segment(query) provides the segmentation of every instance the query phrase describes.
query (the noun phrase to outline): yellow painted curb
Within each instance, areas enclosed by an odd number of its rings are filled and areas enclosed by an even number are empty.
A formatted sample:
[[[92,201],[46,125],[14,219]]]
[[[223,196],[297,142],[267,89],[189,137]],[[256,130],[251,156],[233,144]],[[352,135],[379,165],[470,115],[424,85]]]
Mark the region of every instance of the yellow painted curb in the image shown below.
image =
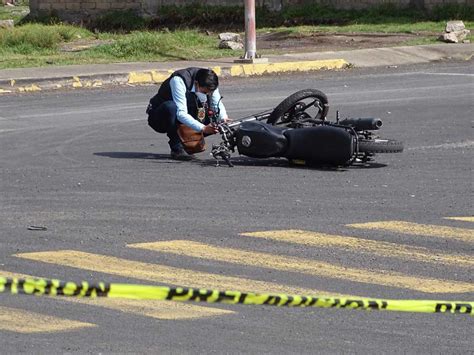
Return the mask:
[[[170,70],[161,71],[151,70],[152,71],[129,72],[127,84],[137,84],[156,83],[160,83],[166,80],[174,71]]]
[[[341,69],[350,64],[342,59],[335,59],[333,60],[303,61],[293,62],[271,63],[241,64],[230,66],[230,76],[255,75],[260,75],[274,73],[279,73],[297,71],[306,71],[326,69]]]
[[[152,83],[153,81],[153,76],[152,72],[130,72],[129,75],[128,82],[129,84],[148,83]]]
[[[222,68],[220,66],[216,66],[211,68],[219,77],[222,73]]]
[[[232,65],[229,68],[218,66],[210,68],[215,71],[217,75],[230,74],[230,76],[235,76],[260,75],[274,73],[279,73],[297,71],[306,71],[328,69],[341,69],[349,65],[349,63],[342,59],[336,59],[332,60],[304,61],[291,62],[275,63],[242,64]],[[161,83],[167,79],[174,71],[172,70],[161,71],[151,70],[151,71],[129,72],[127,84],[140,84]]]
[[[20,92],[30,92],[41,91],[41,88],[38,86],[34,84],[31,84],[33,85],[23,87],[19,87],[17,90]]]
[[[83,86],[83,84],[81,82],[79,77],[75,76],[74,75],[73,80],[72,87],[75,88],[82,88]]]
[[[166,80],[173,72],[174,71],[170,70],[163,72],[159,72],[155,70],[153,71],[151,71],[152,79],[154,83],[160,83]]]

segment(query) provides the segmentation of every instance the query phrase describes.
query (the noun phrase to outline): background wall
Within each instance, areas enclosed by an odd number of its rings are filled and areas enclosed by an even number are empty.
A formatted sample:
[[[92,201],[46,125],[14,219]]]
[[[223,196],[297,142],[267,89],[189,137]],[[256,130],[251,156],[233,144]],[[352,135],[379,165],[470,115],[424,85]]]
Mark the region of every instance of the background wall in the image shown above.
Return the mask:
[[[36,15],[40,12],[54,12],[64,19],[74,19],[89,18],[108,11],[119,10],[134,10],[139,13],[152,15],[157,13],[160,6],[167,5],[186,5],[196,3],[204,5],[222,5],[243,6],[244,0],[202,0],[198,1],[194,0],[30,0],[30,10],[32,15]],[[391,3],[402,7],[410,5],[420,7],[424,7],[429,9],[436,5],[453,3],[464,4],[474,4],[474,0],[312,0],[311,2],[328,5],[338,8],[347,9],[360,9],[376,5]],[[283,7],[310,2],[309,0],[256,0],[256,6],[265,6],[273,10],[278,11]]]

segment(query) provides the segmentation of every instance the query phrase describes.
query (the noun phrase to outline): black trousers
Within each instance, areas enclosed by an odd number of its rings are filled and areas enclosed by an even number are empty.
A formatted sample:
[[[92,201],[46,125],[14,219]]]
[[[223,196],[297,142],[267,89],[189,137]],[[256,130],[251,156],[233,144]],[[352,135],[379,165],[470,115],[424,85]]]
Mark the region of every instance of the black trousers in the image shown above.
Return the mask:
[[[147,110],[148,114],[148,122],[149,126],[159,133],[167,133],[169,140],[168,144],[172,150],[178,150],[182,149],[181,141],[177,133],[178,126],[180,123],[177,119],[177,108],[175,102],[171,100],[162,102],[158,107],[151,107]]]
[[[165,101],[156,96],[151,99],[152,105],[150,104],[147,110],[148,116],[148,122],[149,126],[159,133],[167,133],[169,140],[169,145],[172,150],[177,150],[182,149],[181,141],[177,133],[177,129],[181,123],[177,119],[177,107],[174,101],[171,100]],[[186,97],[188,113],[196,119],[197,117],[198,108],[202,106],[193,92],[187,92]],[[206,117],[203,122],[203,124],[208,124],[210,118]]]

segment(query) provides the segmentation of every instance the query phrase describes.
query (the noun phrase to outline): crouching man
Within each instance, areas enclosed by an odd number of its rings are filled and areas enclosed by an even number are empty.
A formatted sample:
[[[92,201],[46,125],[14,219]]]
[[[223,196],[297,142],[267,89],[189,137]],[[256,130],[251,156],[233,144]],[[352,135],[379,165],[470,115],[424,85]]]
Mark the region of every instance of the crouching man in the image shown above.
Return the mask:
[[[193,158],[192,153],[196,153],[205,149],[204,142],[204,136],[211,135],[218,132],[216,125],[211,120],[210,113],[219,112],[218,119],[227,121],[228,117],[218,89],[218,77],[215,72],[209,69],[192,67],[176,71],[162,83],[156,95],[151,98],[147,110],[149,126],[159,133],[167,133],[172,159],[181,160],[189,160]]]

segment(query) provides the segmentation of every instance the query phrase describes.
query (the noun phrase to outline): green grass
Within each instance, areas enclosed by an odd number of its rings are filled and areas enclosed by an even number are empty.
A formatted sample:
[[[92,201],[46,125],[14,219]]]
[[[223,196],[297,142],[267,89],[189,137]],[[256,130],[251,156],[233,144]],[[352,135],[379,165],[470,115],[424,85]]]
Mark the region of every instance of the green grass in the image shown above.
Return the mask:
[[[8,7],[0,6],[0,20],[2,20],[13,19],[15,23],[18,23],[29,14],[29,8],[28,6],[24,6]]]
[[[56,49],[61,42],[68,42],[76,39],[93,37],[93,34],[89,31],[82,28],[68,25],[63,25],[47,26],[39,24],[27,24],[27,25],[16,27],[10,30],[4,30],[0,31],[0,48],[14,50],[17,48],[31,48],[31,51],[47,49]]]
[[[106,56],[118,60],[175,60],[202,59],[212,57],[218,57],[224,55],[230,55],[232,51],[226,51],[218,50],[216,45],[217,43],[216,39],[201,33],[196,30],[179,30],[171,33],[146,31],[142,32],[133,32],[127,35],[118,36],[116,42],[110,45],[101,46],[88,51],[88,55],[95,56]]]
[[[232,50],[221,50],[217,48],[217,38],[205,35],[196,30],[180,30],[173,32],[159,32],[155,31],[133,32],[129,34],[117,35],[110,34],[98,37],[102,39],[113,39],[114,42],[78,52],[59,52],[58,47],[60,42],[58,32],[48,30],[58,26],[30,25],[39,27],[33,33],[43,33],[42,36],[35,37],[30,41],[25,41],[23,37],[17,34],[8,36],[7,41],[3,40],[0,31],[0,68],[44,66],[50,64],[60,65],[73,64],[103,63],[133,61],[159,61],[216,58],[236,55]],[[42,26],[46,31],[37,30]]]
[[[391,4],[378,5],[367,9],[359,10],[339,10],[328,6],[309,4],[300,6],[291,6],[283,10],[280,16],[287,22],[299,24],[338,25],[367,24],[367,25],[391,23],[406,24],[411,24],[419,22],[437,22],[458,19],[466,21],[474,21],[474,6],[455,4],[450,4],[437,6],[431,11],[420,10],[415,8],[401,8]]]
[[[259,32],[266,32],[270,31],[275,32],[288,32],[297,35],[309,35],[316,32],[349,33],[353,32],[360,33],[427,33],[438,34],[443,32],[447,22],[441,21],[439,22],[418,22],[407,24],[393,23],[389,22],[378,24],[359,24],[337,25],[326,25],[310,26],[306,25],[300,26],[286,27],[270,28],[272,27],[258,29]],[[474,21],[464,21],[466,28],[474,28]]]
[[[400,45],[407,46],[426,45],[440,43],[436,38],[432,37],[430,38],[424,37],[422,38],[416,38],[409,40],[406,41],[404,42]]]

